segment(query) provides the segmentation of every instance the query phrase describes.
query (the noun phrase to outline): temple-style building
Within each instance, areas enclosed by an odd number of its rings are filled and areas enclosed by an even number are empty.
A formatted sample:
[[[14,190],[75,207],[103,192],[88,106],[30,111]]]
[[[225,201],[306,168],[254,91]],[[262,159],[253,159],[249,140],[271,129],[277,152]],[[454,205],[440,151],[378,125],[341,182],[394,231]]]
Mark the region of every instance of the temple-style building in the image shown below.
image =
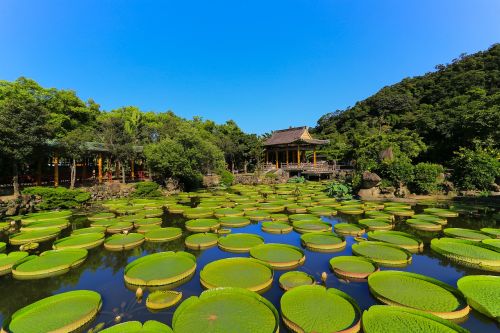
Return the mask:
[[[317,148],[321,146],[329,143],[329,140],[314,139],[309,132],[306,126],[291,128],[273,131],[272,134],[264,143],[266,159],[266,168],[280,168],[286,171],[298,171],[304,173],[318,174],[323,173],[331,173],[335,170],[325,162],[317,160]]]

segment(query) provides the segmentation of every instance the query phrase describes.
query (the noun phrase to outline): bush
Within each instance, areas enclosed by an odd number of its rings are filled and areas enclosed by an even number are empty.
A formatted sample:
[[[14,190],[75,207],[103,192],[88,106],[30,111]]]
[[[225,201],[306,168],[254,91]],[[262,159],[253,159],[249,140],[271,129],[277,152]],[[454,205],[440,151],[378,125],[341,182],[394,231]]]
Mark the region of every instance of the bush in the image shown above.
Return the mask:
[[[473,149],[461,148],[459,151],[455,152],[455,157],[452,159],[451,164],[453,171],[452,178],[455,185],[459,188],[465,190],[488,190],[490,187],[500,175],[500,161],[491,153],[480,147]]]
[[[294,184],[301,183],[305,183],[306,180],[305,179],[303,176],[299,177],[298,176],[296,177],[289,178],[287,182],[290,183],[296,183]]]
[[[232,185],[234,181],[234,176],[230,171],[223,169],[220,173],[220,183],[228,187]]]
[[[135,190],[133,193],[133,197],[140,198],[149,198],[160,197],[163,195],[162,194],[159,190],[159,186],[158,184],[154,182],[147,181],[145,182],[140,182],[135,185]]]
[[[42,198],[42,202],[36,207],[42,210],[61,208],[73,208],[78,207],[90,200],[91,194],[87,192],[80,190],[72,190],[62,187],[55,188],[47,187],[28,187],[22,191],[23,194],[27,194],[39,196]]]
[[[349,185],[335,181],[332,182],[326,185],[325,190],[328,196],[331,197],[338,199],[352,199],[352,189]]]
[[[377,172],[382,178],[387,180],[391,182],[393,186],[397,187],[401,184],[409,184],[413,180],[414,174],[414,168],[409,159],[405,158],[400,158],[395,160],[381,163]]]
[[[414,175],[413,179],[410,184],[410,189],[414,192],[420,194],[427,194],[436,192],[439,188],[439,185],[445,180],[439,177],[444,173],[444,167],[438,164],[426,163],[418,163],[414,168]]]

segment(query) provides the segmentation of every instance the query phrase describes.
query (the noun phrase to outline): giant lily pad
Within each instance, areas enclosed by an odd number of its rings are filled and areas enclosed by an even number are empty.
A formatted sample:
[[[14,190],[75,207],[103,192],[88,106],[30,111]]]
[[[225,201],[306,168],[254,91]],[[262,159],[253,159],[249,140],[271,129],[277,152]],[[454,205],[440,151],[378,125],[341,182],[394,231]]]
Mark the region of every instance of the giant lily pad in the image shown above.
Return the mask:
[[[68,237],[62,238],[54,242],[53,247],[55,249],[75,248],[88,249],[92,249],[97,247],[103,244],[104,240],[104,233],[86,233],[88,234],[73,235]]]
[[[358,332],[360,328],[360,310],[356,303],[350,296],[339,290],[332,288],[327,289],[319,285],[305,285],[296,287],[284,293],[280,301],[282,317],[285,324],[291,331],[298,332],[316,332],[320,333],[339,332]]]
[[[214,213],[213,209],[202,207],[198,207],[194,208],[188,208],[184,209],[183,213],[184,217],[189,218],[187,219],[207,218],[211,217],[215,214]]]
[[[162,222],[163,222],[161,218],[159,217],[155,217],[153,218],[143,218],[135,220],[133,222],[135,228],[139,228],[141,227],[154,225],[161,226]]]
[[[423,275],[401,271],[381,271],[371,274],[368,278],[368,284],[371,292],[377,299],[386,304],[391,305],[403,306],[431,313],[445,319],[456,319],[465,317],[469,311],[469,307],[458,290],[438,280]]]
[[[279,283],[280,287],[286,291],[299,286],[306,285],[311,285],[315,284],[314,278],[310,275],[304,272],[300,271],[291,271],[287,272],[280,276]]]
[[[62,210],[60,211],[50,211],[33,213],[22,216],[21,219],[22,224],[28,224],[34,222],[46,221],[60,219],[66,219],[73,213],[69,210]]]
[[[65,219],[55,219],[57,220],[39,221],[38,221],[23,225],[23,226],[20,231],[32,231],[45,229],[50,228],[57,228],[61,230],[65,229],[69,226],[69,222]]]
[[[182,229],[175,227],[166,227],[164,228],[157,228],[149,231],[145,233],[145,240],[148,242],[166,242],[178,239],[182,236]]]
[[[307,210],[307,212],[315,215],[324,216],[330,216],[338,214],[336,213],[338,212],[334,209],[330,207],[324,206],[316,206],[314,207],[309,207]]]
[[[223,208],[215,210],[214,214],[217,218],[228,217],[236,217],[243,216],[245,212],[243,210],[230,208]]]
[[[275,214],[272,214],[271,216],[271,220],[275,222],[283,222],[288,223],[289,219],[288,215],[279,213]]]
[[[364,213],[364,210],[362,206],[360,205],[350,205],[348,206],[340,206],[338,209],[339,212],[343,214],[350,215],[359,215]]]
[[[257,206],[261,209],[270,213],[276,213],[283,212],[285,209],[286,208],[284,204],[277,202],[267,202],[265,203],[259,203]]]
[[[442,333],[468,333],[469,331],[449,321],[428,313],[414,309],[397,306],[376,305],[371,307],[363,313],[362,320],[363,331],[366,333],[390,333],[409,332]]]
[[[20,251],[14,251],[7,254],[0,254],[0,276],[7,274],[11,272],[13,266],[21,261],[29,255],[28,252]]]
[[[117,324],[101,331],[98,332],[102,333],[173,333],[172,329],[168,326],[160,322],[154,320],[150,320],[143,323],[136,321],[130,321]]]
[[[115,214],[111,212],[99,212],[101,213],[96,213],[91,215],[86,218],[91,221],[95,221],[105,219],[113,219],[115,216]]]
[[[73,332],[84,326],[94,319],[101,307],[101,296],[97,293],[93,291],[83,290],[76,290],[63,293],[45,298],[29,305],[15,312],[9,325],[9,331],[13,333],[28,333],[51,332]]]
[[[248,225],[252,222],[247,218],[243,217],[231,217],[227,216],[229,217],[221,217],[219,220],[221,226],[226,227],[232,228],[243,227]]]
[[[489,317],[494,319],[498,322],[500,322],[500,276],[474,275],[469,276],[464,276],[457,281],[458,288],[465,296],[469,305],[476,310]]]
[[[431,214],[442,217],[456,217],[459,215],[458,212],[453,211],[440,208],[427,208],[423,210],[426,213]]]
[[[332,227],[330,224],[323,222],[320,220],[304,220],[300,221],[294,221],[293,223],[293,227],[297,232],[302,233],[318,232],[331,231]]]
[[[269,233],[276,234],[284,234],[289,233],[293,230],[293,226],[290,225],[286,223],[265,221],[267,222],[262,222],[261,227],[262,231]]]
[[[117,222],[107,227],[106,232],[113,234],[120,233],[127,231],[127,232],[133,229],[134,227],[134,225],[132,223],[128,222]]]
[[[259,260],[251,258],[242,258],[236,257],[217,260],[206,265],[200,273],[200,282],[205,288],[232,287],[236,287],[243,288],[257,292],[260,292],[269,288],[273,280],[273,271],[271,266]]]
[[[416,237],[410,234],[404,232],[396,231],[372,231],[367,234],[369,240],[371,240],[389,243],[403,248],[413,252],[414,251],[419,251],[423,249],[424,245],[423,241]]]
[[[209,248],[218,244],[218,238],[217,234],[211,233],[199,233],[188,236],[185,240],[185,244],[188,248],[196,250],[200,250]]]
[[[365,229],[362,227],[356,224],[350,223],[338,223],[334,225],[334,229],[335,233],[342,235],[360,236],[361,235],[365,233]]]
[[[186,229],[192,232],[207,232],[217,230],[220,226],[220,222],[216,219],[210,219],[204,218],[206,219],[199,219],[189,220],[185,222],[185,225]]]
[[[273,305],[267,300],[256,293],[242,288],[218,288],[205,291],[198,297],[193,296],[185,300],[175,311],[172,321],[173,330],[177,333],[191,333],[195,332],[214,333],[233,333],[236,329],[238,333],[277,333],[279,330],[279,316]]]
[[[391,207],[387,207],[383,210],[386,212],[392,214],[396,216],[407,217],[412,216],[416,213],[412,210],[404,207],[396,206],[389,206]]]
[[[447,219],[436,215],[428,214],[417,214],[412,216],[412,218],[420,220],[432,222],[441,224],[442,225],[446,225],[447,223]]]
[[[53,239],[57,237],[60,232],[60,228],[46,228],[48,229],[43,229],[32,231],[22,231],[18,233],[11,236],[9,240],[10,244],[15,245],[23,245],[23,244],[36,242],[38,243]]]
[[[496,251],[486,244],[479,242],[450,238],[441,238],[431,240],[431,249],[443,256],[459,264],[470,267],[496,272],[500,272],[500,251]]]
[[[492,237],[482,232],[470,229],[460,228],[447,228],[443,230],[443,231],[446,236],[456,238],[474,241],[480,241],[484,239],[488,239]]]
[[[392,223],[388,220],[384,218],[372,218],[370,219],[362,219],[358,221],[359,224],[369,230],[389,230],[393,228],[394,227]]]
[[[269,243],[256,246],[250,249],[250,255],[254,258],[261,260],[270,264],[274,268],[280,268],[284,269],[289,268],[296,267],[302,264],[305,260],[305,256],[303,252],[300,248],[291,245],[285,244],[279,244]]]
[[[219,248],[226,251],[233,252],[248,252],[253,247],[264,243],[264,239],[260,236],[254,234],[241,233],[237,234],[232,234],[224,237],[220,237],[218,240]]]
[[[245,216],[252,221],[256,221],[271,220],[271,218],[272,214],[269,212],[261,210],[255,210],[251,211],[245,211]]]
[[[7,244],[4,242],[0,242],[0,253],[4,252],[6,248]]]
[[[112,251],[119,251],[128,250],[140,246],[144,241],[144,235],[137,233],[130,233],[126,234],[115,234],[105,240],[104,245],[105,249]]]
[[[13,277],[20,280],[26,280],[46,278],[66,273],[71,269],[77,267],[83,263],[87,257],[88,251],[84,249],[64,249],[60,250],[52,250],[46,251],[37,256],[33,255],[25,258],[21,261],[16,263],[12,268]]]
[[[156,290],[148,295],[146,302],[146,307],[150,310],[159,310],[163,309],[168,308],[177,304],[182,298],[182,292],[175,291],[171,290]]]
[[[337,276],[358,279],[365,279],[371,274],[379,270],[377,264],[372,261],[368,259],[363,257],[349,256],[338,256],[330,259],[329,263],[332,270]]]
[[[500,239],[485,239],[480,242],[485,245],[487,245],[485,246],[495,251],[500,252]]]
[[[363,242],[352,245],[352,252],[357,255],[370,259],[378,264],[391,267],[400,267],[405,266],[411,263],[412,257],[410,252],[400,247],[388,243],[371,241],[363,241]]]
[[[391,221],[394,220],[394,215],[391,214],[387,212],[377,211],[367,211],[366,213],[365,211],[365,216],[369,218],[384,218]]]
[[[88,228],[84,228],[73,230],[71,234],[74,235],[78,235],[92,233],[103,233],[106,231],[106,227],[86,227]]]
[[[136,259],[125,267],[124,278],[127,284],[138,286],[163,286],[173,284],[188,279],[195,273],[196,267],[196,258],[192,254],[185,252],[170,252],[161,252],[148,255]]]
[[[405,221],[409,226],[413,228],[418,230],[429,231],[440,231],[442,228],[442,224],[433,221],[427,220],[423,220],[411,218]]]
[[[302,235],[301,238],[302,243],[306,246],[306,248],[312,251],[325,252],[332,252],[341,250],[345,248],[346,242],[344,238],[333,233],[329,232],[317,232],[313,233],[307,233]]]
[[[500,228],[482,228],[481,231],[482,232],[494,238],[500,239]]]

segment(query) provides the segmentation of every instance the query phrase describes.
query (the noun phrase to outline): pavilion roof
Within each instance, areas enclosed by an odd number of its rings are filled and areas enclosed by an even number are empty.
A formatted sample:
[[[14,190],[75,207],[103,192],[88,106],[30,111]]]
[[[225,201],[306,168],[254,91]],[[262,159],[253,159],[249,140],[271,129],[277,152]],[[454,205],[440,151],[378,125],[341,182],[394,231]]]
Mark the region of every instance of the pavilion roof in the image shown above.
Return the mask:
[[[307,126],[303,126],[297,127],[273,131],[271,136],[264,142],[264,146],[284,145],[289,144],[299,144],[301,143],[313,145],[321,145],[328,144],[329,140],[314,139],[310,134]]]

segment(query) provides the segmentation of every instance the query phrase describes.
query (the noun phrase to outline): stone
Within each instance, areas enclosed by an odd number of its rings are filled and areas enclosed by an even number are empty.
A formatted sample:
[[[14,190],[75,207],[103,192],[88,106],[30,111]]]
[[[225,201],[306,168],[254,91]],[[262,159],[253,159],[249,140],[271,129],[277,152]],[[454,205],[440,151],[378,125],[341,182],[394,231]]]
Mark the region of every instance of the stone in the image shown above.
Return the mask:
[[[375,173],[370,172],[368,171],[364,171],[362,175],[362,184],[361,184],[363,189],[369,189],[375,187],[379,185],[382,179]]]
[[[363,199],[378,198],[380,195],[380,189],[377,187],[373,187],[369,189],[360,189],[358,192],[358,197],[359,195],[361,199]]]

